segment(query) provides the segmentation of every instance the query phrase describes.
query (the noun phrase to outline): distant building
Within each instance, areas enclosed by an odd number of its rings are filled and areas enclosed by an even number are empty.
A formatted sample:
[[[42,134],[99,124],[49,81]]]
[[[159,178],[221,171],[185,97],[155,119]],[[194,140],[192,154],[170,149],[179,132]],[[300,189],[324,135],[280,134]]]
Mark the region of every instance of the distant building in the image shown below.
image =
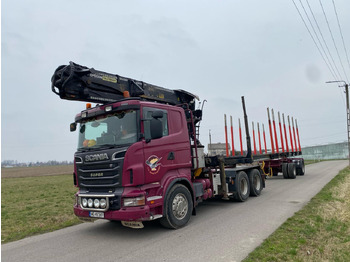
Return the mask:
[[[220,155],[226,155],[226,144],[224,143],[213,143],[208,145],[208,154],[209,156]],[[228,144],[228,149],[230,153],[230,144]]]
[[[347,142],[343,142],[341,143],[330,144],[324,145],[314,146],[302,148],[302,157],[307,160],[316,160],[341,159],[345,159],[349,157],[348,144]]]

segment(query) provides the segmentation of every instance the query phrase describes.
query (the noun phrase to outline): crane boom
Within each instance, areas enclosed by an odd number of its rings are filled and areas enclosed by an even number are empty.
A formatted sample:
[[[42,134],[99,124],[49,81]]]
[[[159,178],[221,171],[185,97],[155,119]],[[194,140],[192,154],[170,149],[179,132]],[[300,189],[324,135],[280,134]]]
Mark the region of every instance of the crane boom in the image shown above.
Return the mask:
[[[83,66],[70,62],[69,65],[63,65],[58,67],[55,71],[51,79],[52,84],[51,88],[54,93],[60,96],[61,99],[73,100],[86,102],[103,103],[103,104],[117,101],[125,98],[126,91],[129,93],[130,97],[136,97],[147,100],[160,102],[174,105],[183,104],[190,104],[194,109],[194,103],[197,96],[183,90],[174,90],[168,89],[133,79],[124,77],[114,74],[107,73]]]

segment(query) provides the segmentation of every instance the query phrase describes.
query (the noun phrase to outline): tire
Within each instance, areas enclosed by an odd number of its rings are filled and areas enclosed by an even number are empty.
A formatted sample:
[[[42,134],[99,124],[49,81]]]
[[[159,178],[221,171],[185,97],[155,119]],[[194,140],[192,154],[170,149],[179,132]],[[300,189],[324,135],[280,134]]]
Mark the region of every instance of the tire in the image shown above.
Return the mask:
[[[263,188],[263,183],[260,171],[257,169],[251,169],[248,176],[249,177],[250,191],[250,196],[258,196],[260,195]]]
[[[288,177],[292,179],[295,179],[296,177],[296,165],[293,163],[288,163]]]
[[[235,181],[236,193],[234,199],[239,202],[243,202],[247,200],[249,196],[250,192],[250,185],[249,180],[247,175],[244,171],[240,171],[237,175]]]
[[[179,184],[175,184],[170,190],[166,197],[166,201],[164,207],[164,216],[160,220],[161,225],[167,228],[173,229],[177,229],[186,225],[190,219],[192,214],[193,207],[193,203],[191,194],[187,188],[183,185]]]
[[[301,162],[300,160],[300,165],[297,166],[296,174],[300,176],[303,176],[305,173],[305,165],[303,159]]]
[[[284,179],[288,179],[289,178],[288,173],[288,163],[282,163],[282,172]]]

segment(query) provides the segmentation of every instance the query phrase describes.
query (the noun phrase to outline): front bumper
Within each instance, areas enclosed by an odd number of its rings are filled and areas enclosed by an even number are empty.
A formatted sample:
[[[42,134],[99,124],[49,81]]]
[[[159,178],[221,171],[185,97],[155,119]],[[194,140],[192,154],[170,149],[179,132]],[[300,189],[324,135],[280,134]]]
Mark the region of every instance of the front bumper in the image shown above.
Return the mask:
[[[128,207],[122,208],[118,210],[109,210],[105,212],[104,213],[104,219],[110,220],[129,221],[145,221],[152,220],[159,217],[150,213],[150,207],[147,205],[143,206],[135,207]],[[90,216],[90,211],[84,210],[78,205],[74,206],[74,212],[76,216],[84,218],[86,217],[89,218]]]
[[[100,215],[98,218],[110,220],[125,221],[147,221],[156,219],[162,217],[163,211],[163,200],[162,196],[157,196],[151,195],[148,191],[138,188],[130,187],[128,188],[124,188],[118,192],[117,191],[112,194],[104,194],[100,193],[98,194],[82,192],[77,192],[76,197],[76,202],[74,206],[74,212],[76,216],[83,219],[90,218],[95,218]],[[101,199],[105,198],[107,201],[107,206],[103,209],[82,207],[81,198]],[[144,202],[134,206],[124,206],[124,200],[142,197],[145,196]],[[92,212],[98,212],[96,213],[90,213]]]

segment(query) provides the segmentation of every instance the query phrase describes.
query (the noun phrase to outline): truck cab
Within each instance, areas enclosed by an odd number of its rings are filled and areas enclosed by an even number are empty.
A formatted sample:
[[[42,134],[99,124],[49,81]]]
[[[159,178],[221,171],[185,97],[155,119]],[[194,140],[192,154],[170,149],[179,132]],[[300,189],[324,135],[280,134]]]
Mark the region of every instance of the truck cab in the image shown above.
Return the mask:
[[[185,112],[181,107],[144,101],[136,99],[127,99],[115,103],[88,108],[77,115],[70,129],[78,131],[78,146],[74,158],[74,185],[79,187],[74,208],[75,215],[82,218],[102,218],[112,220],[121,220],[127,225],[129,221],[141,221],[152,220],[163,216],[163,204],[166,191],[174,181],[180,182],[192,193],[191,178],[192,161],[190,137],[188,130]],[[183,213],[185,208],[189,211],[193,209],[187,206],[178,211]]]
[[[258,162],[254,160],[251,153],[248,120],[245,110],[244,97],[242,98],[248,153],[240,156],[205,156],[204,147],[199,141],[199,130],[205,99],[200,109],[195,107],[198,96],[181,89],[173,90],[118,75],[96,70],[70,62],[70,64],[57,67],[51,79],[51,90],[62,99],[98,103],[93,109],[90,105],[75,117],[75,121],[71,125],[71,131],[78,131],[78,144],[74,159],[74,184],[78,189],[74,211],[80,219],[89,220],[98,218],[121,221],[123,225],[135,228],[143,227],[142,222],[160,218],[160,223],[165,227],[175,229],[187,224],[198,203],[209,198],[218,197],[227,200],[233,199],[242,202],[247,200],[249,196],[259,196],[264,186],[264,176]],[[271,156],[260,156],[265,159]]]

